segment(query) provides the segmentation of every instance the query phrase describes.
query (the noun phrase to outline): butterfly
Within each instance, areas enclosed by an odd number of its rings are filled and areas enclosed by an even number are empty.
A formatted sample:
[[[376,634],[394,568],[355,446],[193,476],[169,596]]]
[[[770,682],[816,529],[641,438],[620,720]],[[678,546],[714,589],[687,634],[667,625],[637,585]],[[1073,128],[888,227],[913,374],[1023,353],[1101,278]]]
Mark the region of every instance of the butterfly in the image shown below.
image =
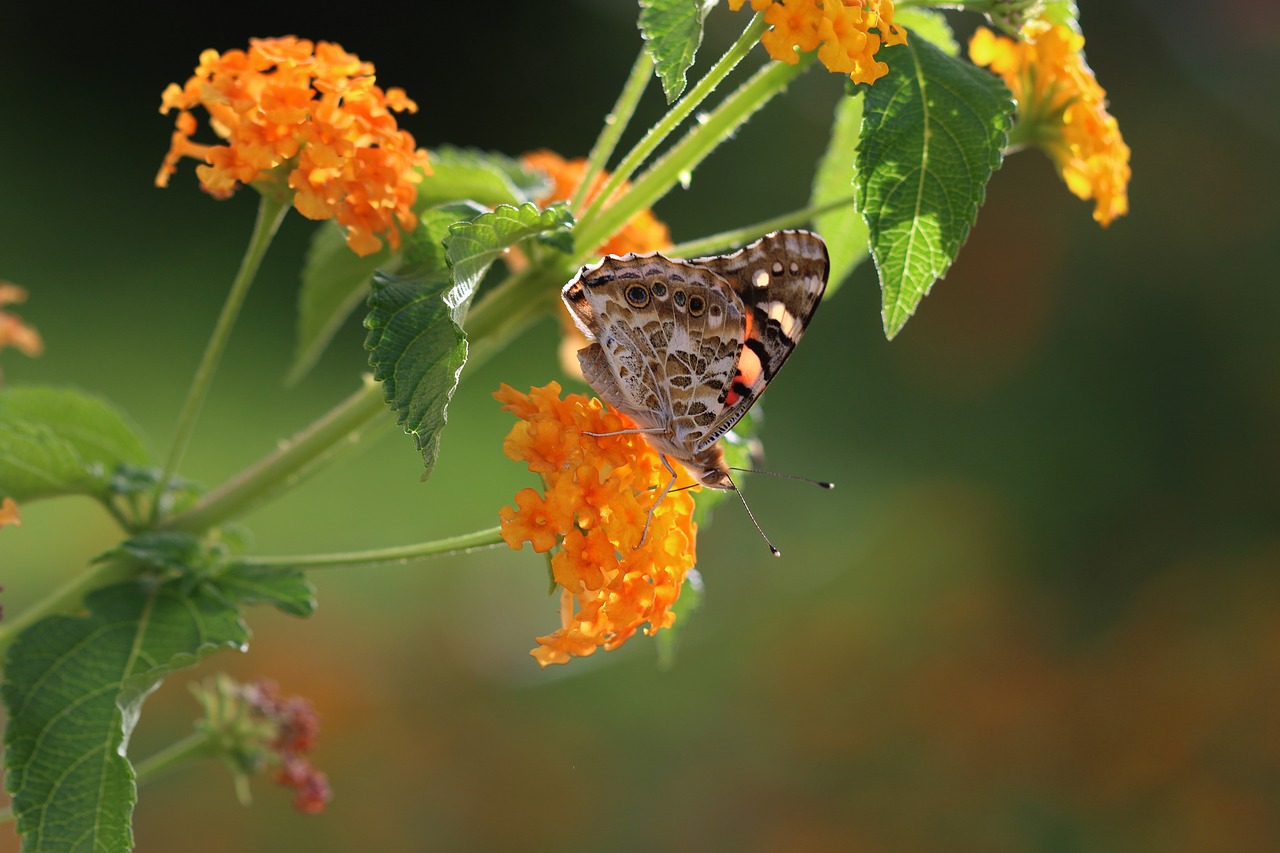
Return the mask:
[[[603,400],[638,424],[632,432],[641,432],[662,458],[672,477],[654,505],[656,509],[677,479],[667,457],[679,461],[701,485],[714,489],[737,490],[719,443],[759,398],[801,339],[824,293],[830,264],[825,244],[819,235],[803,230],[775,231],[735,252],[693,259],[668,258],[660,253],[611,255],[583,268],[562,290],[562,298],[574,322],[591,343],[577,353],[586,381]]]

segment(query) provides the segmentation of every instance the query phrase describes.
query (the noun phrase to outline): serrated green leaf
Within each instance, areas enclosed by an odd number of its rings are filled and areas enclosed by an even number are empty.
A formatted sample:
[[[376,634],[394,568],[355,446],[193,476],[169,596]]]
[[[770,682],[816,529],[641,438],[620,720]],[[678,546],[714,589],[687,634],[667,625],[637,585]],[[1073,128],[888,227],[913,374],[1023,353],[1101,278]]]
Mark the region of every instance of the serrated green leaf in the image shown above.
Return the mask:
[[[958,56],[959,46],[952,30],[944,15],[936,10],[916,8],[895,9],[894,23],[908,30],[908,39],[923,38],[950,56]]]
[[[683,92],[687,85],[686,74],[693,63],[703,35],[703,24],[708,14],[716,4],[715,0],[640,0],[639,28],[647,51],[653,60],[668,103],[673,103]]]
[[[50,616],[23,632],[8,653],[2,695],[10,717],[5,740],[6,789],[12,794],[17,827],[27,853],[114,853],[132,848],[131,815],[136,798],[134,771],[124,753],[144,700],[166,675],[192,665],[218,649],[243,647],[249,635],[236,609],[208,591],[182,592],[176,584],[139,580],[99,589],[87,597],[88,616]]]
[[[858,204],[869,228],[871,251],[880,275],[885,333],[891,339],[900,330],[934,282],[947,272],[974,222],[990,176],[1001,163],[1014,104],[1007,90],[995,76],[950,56],[921,38],[905,44],[882,49],[890,73],[867,88],[864,124],[857,160]]]
[[[811,194],[811,205],[821,205],[838,202],[854,195],[854,166],[863,113],[863,95],[859,92],[841,99],[836,108],[829,143],[817,167]],[[848,276],[868,255],[868,229],[855,204],[851,203],[814,217],[814,227],[826,242],[830,259],[830,269],[826,294],[830,296],[840,287]]]
[[[150,459],[137,430],[112,406],[100,398],[73,389],[19,386],[0,390],[0,497],[8,496],[20,501],[70,494],[86,494],[105,499],[110,491],[111,476],[119,465],[143,465]]]
[[[307,617],[314,613],[316,605],[315,589],[302,571],[289,567],[266,566],[243,562],[234,562],[218,573],[213,580],[214,587],[231,602],[241,604],[268,604],[289,615]]]
[[[434,206],[454,201],[465,200],[475,202],[490,208],[503,204],[517,205],[532,201],[549,190],[550,179],[542,172],[527,168],[518,161],[497,153],[450,147],[443,147],[429,152],[430,173],[418,186],[418,203],[423,206]]]
[[[395,255],[387,244],[375,254],[362,258],[347,248],[344,230],[333,221],[323,223],[314,234],[303,271],[299,295],[298,332],[294,356],[285,380],[286,384],[296,383],[312,368],[341,325],[367,297],[372,276],[377,270],[419,263],[413,252],[423,247],[421,225],[402,236],[404,264],[395,264]],[[548,176],[501,154],[445,147],[430,152],[431,173],[419,184],[415,209],[424,219],[436,216],[431,209],[457,202],[466,202],[469,210],[451,219],[471,218],[499,204],[522,204],[548,190]],[[437,249],[440,236],[435,234]]]
[[[204,573],[210,570],[213,565],[221,559],[221,555],[210,555],[208,547],[201,538],[189,533],[170,531],[150,531],[129,538],[100,556],[95,563],[123,556],[131,557],[151,569],[185,574]]]
[[[348,248],[343,230],[335,221],[323,222],[314,232],[304,265],[298,299],[297,337],[293,359],[285,379],[286,384],[295,384],[313,367],[343,322],[367,296],[370,278],[377,269],[386,266],[393,254],[386,243],[378,252],[362,258]]]
[[[454,321],[460,323],[481,280],[491,264],[509,247],[532,237],[551,238],[552,244],[567,252],[572,244],[566,239],[573,219],[566,206],[560,203],[541,211],[531,203],[517,207],[503,205],[468,222],[460,222],[450,226],[445,242],[448,261],[453,270],[454,286],[444,299],[454,313]]]
[[[398,416],[398,422],[413,436],[424,461],[424,478],[430,474],[438,457],[441,432],[447,420],[447,408],[467,356],[467,340],[461,324],[476,290],[488,267],[509,247],[524,240],[566,229],[572,219],[561,205],[542,211],[530,203],[517,208],[505,204],[468,222],[450,224],[444,242],[449,270],[428,264],[410,278],[379,277],[375,280],[366,325],[370,330],[366,343],[375,378],[383,383],[386,400]]]

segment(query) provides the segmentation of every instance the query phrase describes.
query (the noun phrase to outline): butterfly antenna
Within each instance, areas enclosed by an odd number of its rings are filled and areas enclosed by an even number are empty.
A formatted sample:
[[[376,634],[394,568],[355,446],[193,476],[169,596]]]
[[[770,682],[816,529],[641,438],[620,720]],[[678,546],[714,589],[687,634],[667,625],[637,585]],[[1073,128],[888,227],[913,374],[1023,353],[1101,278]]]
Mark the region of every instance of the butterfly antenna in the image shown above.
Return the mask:
[[[796,475],[755,469],[751,469],[732,467],[731,470],[747,473],[757,474],[789,479],[810,483],[825,489],[835,489],[834,483]]]
[[[781,556],[780,551],[771,542],[759,524],[742,494],[731,477],[728,477],[729,481],[732,486],[734,491],[738,494],[749,517],[755,527],[770,549],[773,555],[779,557]]]

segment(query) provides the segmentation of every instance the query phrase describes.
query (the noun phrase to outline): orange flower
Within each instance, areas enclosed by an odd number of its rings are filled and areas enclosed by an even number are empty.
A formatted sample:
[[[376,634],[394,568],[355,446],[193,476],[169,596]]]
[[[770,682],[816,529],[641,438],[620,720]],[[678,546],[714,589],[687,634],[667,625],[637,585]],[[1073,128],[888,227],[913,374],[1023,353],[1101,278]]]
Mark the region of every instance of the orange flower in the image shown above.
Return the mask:
[[[6,346],[12,346],[28,356],[35,357],[43,352],[43,342],[37,330],[27,324],[15,315],[0,310],[0,350]],[[7,282],[0,281],[0,306],[25,302],[27,296],[26,290]]]
[[[798,62],[798,54],[818,50],[818,60],[832,72],[848,74],[854,82],[871,83],[888,73],[888,65],[873,58],[882,45],[904,44],[908,38],[905,29],[894,24],[894,0],[751,0],[751,6],[756,12],[764,11],[764,21],[772,26],[762,37],[761,42],[773,59],[792,64]],[[729,0],[730,9],[740,10],[746,0]]]
[[[1033,143],[1048,153],[1070,191],[1082,199],[1095,199],[1094,219],[1105,228],[1117,217],[1128,213],[1127,186],[1131,175],[1129,147],[1124,143],[1116,119],[1107,112],[1106,94],[1084,60],[1084,37],[1069,27],[1036,20],[1022,27],[1022,42],[999,36],[984,27],[977,30],[970,43],[970,56],[975,64],[986,66],[1002,78],[1018,102],[1018,120],[1012,139]]]
[[[654,252],[666,250],[671,244],[669,229],[648,208],[638,213],[594,252],[598,255]],[[544,149],[524,154],[520,160],[526,167],[544,172],[551,178],[553,185],[547,193],[535,201],[544,208],[557,201],[568,201],[574,196],[586,172],[587,162],[583,157],[569,161],[552,151]],[[571,375],[581,377],[581,369],[575,353],[587,343],[565,309],[559,311],[562,334],[559,356],[563,369]],[[597,175],[585,200],[589,204],[609,177],[608,171]],[[625,182],[617,192],[623,192],[630,186]]]
[[[555,202],[570,200],[576,192],[586,171],[587,161],[583,158],[567,160],[548,149],[525,153],[520,160],[526,167],[543,171],[553,180],[553,186],[545,195],[536,200],[539,206],[545,207]],[[666,225],[655,217],[649,208],[638,213],[619,231],[597,249],[595,254],[602,255],[632,252],[643,253],[663,250],[671,245],[670,234]],[[589,204],[610,176],[607,171],[597,174],[585,199]],[[618,190],[619,195],[629,189],[629,184],[623,183]]]
[[[17,503],[10,497],[5,497],[0,502],[0,528],[11,524],[15,526],[20,526],[21,522]]]
[[[249,51],[203,51],[194,75],[181,87],[171,83],[162,94],[161,114],[178,109],[171,145],[156,179],[157,186],[166,187],[179,159],[187,155],[205,163],[195,169],[203,188],[216,198],[228,198],[242,183],[286,183],[293,192],[293,207],[310,219],[336,218],[346,229],[348,247],[363,257],[382,248],[378,234],[385,234],[393,247],[399,247],[399,230],[412,231],[418,220],[412,209],[417,196],[417,185],[429,170],[426,152],[416,148],[412,135],[398,128],[393,112],[416,112],[418,106],[399,89],[383,90],[374,84],[374,66],[334,44],[287,37],[251,40]],[[211,129],[227,144],[209,145],[191,141],[198,125],[190,109],[201,105],[209,115]]]
[[[676,615],[670,611],[695,560],[696,526],[692,519],[694,502],[689,490],[671,491],[649,517],[649,508],[671,477],[664,464],[642,435],[583,436],[583,432],[608,433],[635,427],[630,421],[598,400],[572,394],[561,400],[558,382],[523,394],[504,384],[494,396],[519,419],[504,442],[504,454],[543,476],[545,494],[523,488],[516,496],[517,510],[506,506],[500,513],[502,536],[514,550],[528,542],[540,553],[560,545],[551,562],[553,578],[561,590],[561,628],[537,640],[539,645],[531,653],[542,666],[567,662],[572,656],[588,656],[602,645],[607,651],[619,646],[647,622],[647,635],[673,624]],[[677,488],[692,486],[694,481],[682,471]],[[650,527],[642,543],[646,521]]]

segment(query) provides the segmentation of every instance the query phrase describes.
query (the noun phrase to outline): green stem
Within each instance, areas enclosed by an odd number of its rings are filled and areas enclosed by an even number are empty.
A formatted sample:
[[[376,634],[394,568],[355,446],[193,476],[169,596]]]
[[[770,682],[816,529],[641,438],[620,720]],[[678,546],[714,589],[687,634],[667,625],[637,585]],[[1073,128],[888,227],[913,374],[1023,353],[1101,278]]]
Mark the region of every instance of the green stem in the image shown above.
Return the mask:
[[[499,526],[468,534],[412,545],[343,553],[262,558],[254,558],[248,561],[251,565],[287,567],[306,570],[322,568],[361,566],[401,565],[410,561],[438,556],[444,556],[505,545]]]
[[[579,228],[599,216],[602,208],[613,201],[612,196],[653,152],[716,88],[753,48],[767,28],[762,13],[757,13],[739,38],[702,79],[655,124],[624,158],[589,206],[579,217]],[[577,245],[580,250],[590,253],[602,240],[587,245],[579,241]]]
[[[168,486],[184,455],[219,363],[243,303],[272,239],[289,208],[288,202],[277,194],[264,192],[260,197],[257,216],[251,237],[212,334],[208,342],[178,419],[175,436],[154,494],[151,515],[153,522],[158,517],[161,507],[161,497]]]
[[[612,111],[605,118],[602,130],[588,157],[587,168],[570,204],[570,210],[576,212],[582,209],[588,191],[596,175],[600,173],[612,155],[622,134],[633,116],[638,103],[652,75],[653,63],[646,50],[642,49]]]
[[[218,751],[217,741],[204,732],[195,732],[141,761],[135,765],[135,773],[139,784],[198,760],[216,755]]]
[[[764,67],[733,93],[645,172],[622,197],[588,221],[586,214],[575,231],[575,247],[581,258],[589,257],[596,247],[617,231],[639,211],[650,206],[663,196],[772,97],[785,89],[789,83],[813,63],[815,54],[802,54],[795,65],[773,62]]]
[[[335,408],[204,497],[192,507],[165,520],[160,528],[198,532],[243,514],[284,489],[292,487],[338,457],[339,450],[353,447],[365,436],[373,423],[387,411],[382,385],[367,377],[364,385]],[[486,361],[522,331],[553,308],[563,273],[559,268],[549,270],[530,267],[494,290],[471,311],[467,323],[472,338],[467,366],[472,369]]]
[[[192,507],[167,519],[160,525],[161,529],[200,532],[245,512],[284,488],[292,486],[330,460],[338,447],[355,445],[385,408],[382,386],[367,376],[362,387],[319,419],[289,439],[279,444],[275,450],[206,495]]]
[[[798,227],[825,213],[856,203],[856,196],[851,196],[816,205],[812,205],[748,226],[727,231],[675,245],[668,252],[673,257],[694,257],[741,246],[767,233],[782,229]]]
[[[36,622],[54,613],[71,612],[82,607],[85,596],[93,590],[129,579],[135,575],[138,566],[132,560],[112,559],[76,576],[38,603],[23,610],[13,617],[7,617],[0,625],[0,657],[20,634]]]

